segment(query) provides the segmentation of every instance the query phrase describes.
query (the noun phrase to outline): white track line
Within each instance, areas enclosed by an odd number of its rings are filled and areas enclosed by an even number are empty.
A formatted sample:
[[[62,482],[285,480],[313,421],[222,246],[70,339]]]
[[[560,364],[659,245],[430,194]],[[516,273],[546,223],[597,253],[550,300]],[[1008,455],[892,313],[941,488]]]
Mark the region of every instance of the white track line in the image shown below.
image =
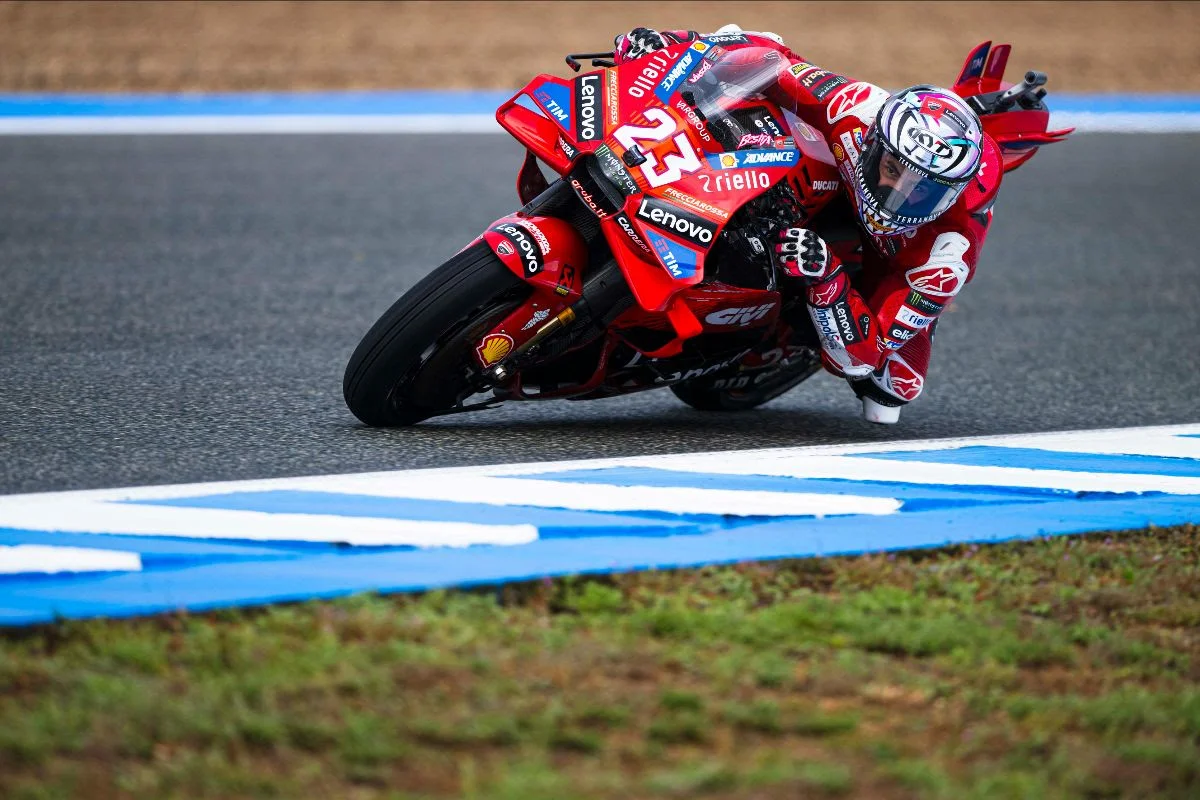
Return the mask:
[[[0,574],[80,572],[141,571],[142,567],[141,556],[136,553],[85,548],[31,545],[0,546]]]
[[[169,536],[287,542],[294,541],[337,543],[365,546],[465,547],[479,544],[512,545],[524,544],[538,539],[537,529],[531,525],[485,525],[468,523],[349,517],[313,514],[270,513],[216,509],[106,503],[79,499],[40,504],[13,504],[0,509],[0,526],[41,531],[115,534],[141,536]]]

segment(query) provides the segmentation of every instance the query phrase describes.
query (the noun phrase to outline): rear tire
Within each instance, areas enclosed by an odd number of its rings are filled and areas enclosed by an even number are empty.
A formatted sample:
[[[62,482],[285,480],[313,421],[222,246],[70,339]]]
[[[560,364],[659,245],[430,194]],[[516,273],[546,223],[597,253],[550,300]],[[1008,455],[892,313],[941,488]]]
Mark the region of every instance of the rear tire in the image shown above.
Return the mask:
[[[344,399],[352,413],[365,424],[378,427],[409,426],[453,407],[473,393],[474,379],[481,373],[473,349],[482,335],[526,299],[530,288],[500,261],[485,242],[477,242],[434,270],[394,303],[364,336],[347,364],[343,384]]]
[[[760,382],[743,389],[717,388],[717,382],[730,380],[729,376],[705,376],[669,386],[670,390],[686,404],[698,410],[729,412],[750,410],[782,395],[819,371],[821,367],[819,352],[813,350],[808,359],[800,358],[795,362],[770,373]]]

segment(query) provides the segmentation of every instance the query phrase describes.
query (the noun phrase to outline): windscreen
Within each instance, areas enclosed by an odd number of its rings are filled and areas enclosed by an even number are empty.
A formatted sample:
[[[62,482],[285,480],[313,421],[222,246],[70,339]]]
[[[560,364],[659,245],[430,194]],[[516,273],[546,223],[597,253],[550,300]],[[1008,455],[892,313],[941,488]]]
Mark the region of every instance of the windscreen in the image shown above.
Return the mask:
[[[779,53],[768,48],[741,48],[735,51],[726,51],[714,46],[701,65],[679,86],[679,96],[706,120],[708,129],[727,151],[750,148],[777,147],[783,145],[776,138],[789,136],[785,122],[772,115],[765,104],[787,64]],[[755,105],[755,101],[763,101],[763,105]],[[712,57],[712,51],[718,51],[716,57]]]

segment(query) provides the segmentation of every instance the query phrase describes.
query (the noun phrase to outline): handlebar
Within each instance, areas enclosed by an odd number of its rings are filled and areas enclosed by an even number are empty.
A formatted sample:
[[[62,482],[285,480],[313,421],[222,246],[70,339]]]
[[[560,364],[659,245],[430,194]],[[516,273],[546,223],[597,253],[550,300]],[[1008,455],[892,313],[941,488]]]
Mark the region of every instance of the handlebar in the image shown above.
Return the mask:
[[[608,52],[588,53],[568,54],[565,58],[567,65],[575,72],[579,72],[581,67],[580,62],[576,59],[592,59],[592,66],[603,67],[611,67],[615,66],[615,62],[601,59],[610,59],[615,57],[615,51]]]

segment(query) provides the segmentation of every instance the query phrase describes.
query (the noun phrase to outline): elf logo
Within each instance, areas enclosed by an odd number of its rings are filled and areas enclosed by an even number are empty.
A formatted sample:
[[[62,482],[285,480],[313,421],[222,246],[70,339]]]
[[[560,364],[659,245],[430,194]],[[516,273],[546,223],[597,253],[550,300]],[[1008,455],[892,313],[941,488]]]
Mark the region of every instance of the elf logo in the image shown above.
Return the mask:
[[[594,141],[601,138],[601,133],[599,125],[599,109],[601,97],[601,77],[599,73],[592,73],[581,76],[575,81],[576,139],[581,142]]]
[[[775,308],[776,303],[772,302],[762,305],[749,307],[721,309],[708,314],[705,318],[706,322],[713,325],[734,326],[745,326],[766,316]]]
[[[636,215],[656,227],[680,237],[698,246],[705,247],[711,244],[716,233],[716,225],[696,215],[652,198],[645,198],[640,202]]]

